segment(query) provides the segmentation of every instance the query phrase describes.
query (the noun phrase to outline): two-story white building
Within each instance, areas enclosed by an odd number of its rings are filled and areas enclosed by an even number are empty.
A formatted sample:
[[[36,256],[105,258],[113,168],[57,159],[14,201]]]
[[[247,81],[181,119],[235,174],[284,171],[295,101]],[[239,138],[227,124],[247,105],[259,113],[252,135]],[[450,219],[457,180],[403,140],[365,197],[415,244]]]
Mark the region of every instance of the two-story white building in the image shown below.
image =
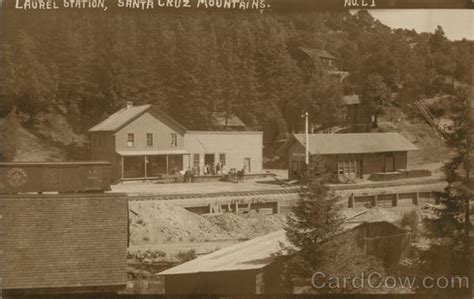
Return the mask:
[[[262,131],[189,131],[175,120],[152,105],[146,105],[134,106],[129,102],[126,107],[116,112],[100,123],[90,129],[92,160],[110,161],[114,180],[156,178],[163,174],[172,174],[182,170],[193,169],[199,175],[203,175],[205,165],[212,167],[219,163],[227,170],[234,168],[238,170],[245,168],[245,173],[256,174],[262,173],[263,154]]]

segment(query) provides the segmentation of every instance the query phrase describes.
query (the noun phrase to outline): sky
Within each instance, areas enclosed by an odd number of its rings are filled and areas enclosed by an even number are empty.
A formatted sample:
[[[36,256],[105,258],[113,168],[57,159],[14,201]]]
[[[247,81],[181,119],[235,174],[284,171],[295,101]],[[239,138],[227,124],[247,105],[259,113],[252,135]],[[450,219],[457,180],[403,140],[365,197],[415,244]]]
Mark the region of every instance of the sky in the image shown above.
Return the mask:
[[[414,29],[419,33],[422,32],[433,32],[438,25],[441,25],[447,37],[452,40],[460,40],[463,38],[474,40],[474,10],[464,9],[378,9],[368,10],[372,16],[380,21],[384,24],[393,28]]]

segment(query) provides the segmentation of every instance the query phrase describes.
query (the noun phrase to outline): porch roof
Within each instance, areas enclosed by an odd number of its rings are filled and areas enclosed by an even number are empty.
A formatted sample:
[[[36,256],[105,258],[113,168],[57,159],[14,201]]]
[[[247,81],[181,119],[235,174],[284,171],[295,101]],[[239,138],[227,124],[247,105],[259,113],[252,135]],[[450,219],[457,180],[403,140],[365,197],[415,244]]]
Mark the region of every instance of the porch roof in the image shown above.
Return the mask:
[[[122,156],[143,156],[164,155],[190,155],[189,151],[183,150],[136,150],[132,151],[117,151],[117,155],[118,154]]]

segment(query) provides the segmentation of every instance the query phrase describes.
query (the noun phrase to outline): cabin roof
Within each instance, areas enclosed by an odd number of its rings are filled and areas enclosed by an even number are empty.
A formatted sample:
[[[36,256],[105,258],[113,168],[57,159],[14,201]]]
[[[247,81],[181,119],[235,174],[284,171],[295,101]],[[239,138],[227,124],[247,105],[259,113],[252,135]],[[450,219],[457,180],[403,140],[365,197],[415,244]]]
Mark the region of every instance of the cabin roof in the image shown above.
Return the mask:
[[[235,115],[232,114],[227,117],[227,126],[230,127],[242,127],[242,128],[246,126],[242,121],[242,120]],[[226,114],[222,112],[217,112],[213,114],[213,116],[215,120],[215,124],[221,127],[225,127],[226,125]]]
[[[307,55],[314,60],[320,58],[332,60],[335,60],[336,58],[325,50],[312,48],[299,47],[300,50],[302,51]]]

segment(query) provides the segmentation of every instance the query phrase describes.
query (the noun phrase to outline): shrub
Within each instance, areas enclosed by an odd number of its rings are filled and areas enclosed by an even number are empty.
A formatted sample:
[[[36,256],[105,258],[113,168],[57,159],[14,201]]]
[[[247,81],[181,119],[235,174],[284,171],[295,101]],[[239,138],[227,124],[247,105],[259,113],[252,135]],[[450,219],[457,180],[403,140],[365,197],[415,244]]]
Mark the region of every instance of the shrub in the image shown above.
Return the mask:
[[[185,251],[179,251],[177,255],[178,260],[179,258],[180,263],[183,263],[196,258],[197,256],[196,251],[193,249]]]
[[[401,226],[404,227],[409,227],[414,235],[417,235],[418,231],[418,225],[420,221],[420,218],[417,211],[413,209],[409,211],[405,213],[404,213],[400,221]]]

